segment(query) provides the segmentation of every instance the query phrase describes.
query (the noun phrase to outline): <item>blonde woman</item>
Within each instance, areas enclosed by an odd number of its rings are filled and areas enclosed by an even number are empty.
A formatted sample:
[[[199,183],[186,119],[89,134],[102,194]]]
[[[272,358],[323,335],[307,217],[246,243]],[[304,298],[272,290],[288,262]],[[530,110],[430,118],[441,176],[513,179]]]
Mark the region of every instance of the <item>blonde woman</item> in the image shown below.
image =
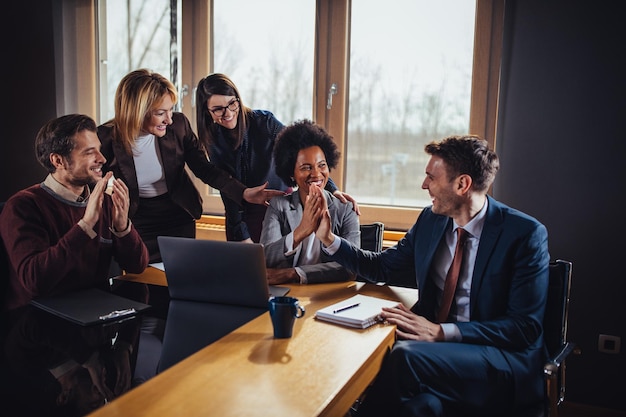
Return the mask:
[[[113,119],[98,127],[98,135],[102,143],[101,151],[107,160],[103,170],[113,171],[115,178],[121,178],[128,186],[130,194],[130,205],[129,216],[148,248],[151,262],[161,262],[156,238],[160,235],[195,237],[195,221],[202,215],[202,200],[185,169],[186,164],[196,177],[225,194],[239,204],[246,202],[264,205],[274,196],[284,194],[279,191],[266,189],[267,183],[249,188],[209,161],[204,147],[200,144],[185,115],[172,110],[177,101],[177,92],[173,84],[163,76],[146,69],[141,69],[130,72],[122,79],[115,93],[115,115]]]

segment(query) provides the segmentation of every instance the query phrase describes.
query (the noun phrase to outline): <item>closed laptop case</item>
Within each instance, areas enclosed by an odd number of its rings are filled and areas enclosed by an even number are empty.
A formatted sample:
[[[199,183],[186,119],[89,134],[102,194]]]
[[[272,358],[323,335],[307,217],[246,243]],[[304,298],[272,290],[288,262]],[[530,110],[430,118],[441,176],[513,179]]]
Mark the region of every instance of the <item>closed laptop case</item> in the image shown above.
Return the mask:
[[[60,317],[83,326],[108,323],[125,320],[131,318],[148,309],[150,305],[132,300],[96,288],[92,288],[55,296],[38,298],[31,301],[32,305]]]

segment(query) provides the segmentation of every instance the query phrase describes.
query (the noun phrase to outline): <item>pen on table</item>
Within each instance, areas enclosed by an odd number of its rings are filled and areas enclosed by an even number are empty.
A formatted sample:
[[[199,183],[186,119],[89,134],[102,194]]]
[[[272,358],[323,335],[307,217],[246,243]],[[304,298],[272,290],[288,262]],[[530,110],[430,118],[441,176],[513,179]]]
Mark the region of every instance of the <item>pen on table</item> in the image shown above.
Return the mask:
[[[335,314],[339,312],[340,312],[356,307],[360,305],[360,303],[354,303],[356,304],[349,305],[333,310],[334,315]]]

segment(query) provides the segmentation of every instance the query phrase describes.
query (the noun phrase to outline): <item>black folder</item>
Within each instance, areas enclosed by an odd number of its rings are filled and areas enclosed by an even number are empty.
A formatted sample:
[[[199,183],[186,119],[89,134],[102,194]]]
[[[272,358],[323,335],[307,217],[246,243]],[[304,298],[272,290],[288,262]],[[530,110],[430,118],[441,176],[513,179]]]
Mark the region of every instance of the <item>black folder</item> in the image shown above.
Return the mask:
[[[41,309],[60,317],[83,326],[123,321],[134,317],[138,314],[150,308],[150,305],[132,300],[95,288],[91,288],[77,291],[55,296],[38,298],[31,301],[31,304]]]

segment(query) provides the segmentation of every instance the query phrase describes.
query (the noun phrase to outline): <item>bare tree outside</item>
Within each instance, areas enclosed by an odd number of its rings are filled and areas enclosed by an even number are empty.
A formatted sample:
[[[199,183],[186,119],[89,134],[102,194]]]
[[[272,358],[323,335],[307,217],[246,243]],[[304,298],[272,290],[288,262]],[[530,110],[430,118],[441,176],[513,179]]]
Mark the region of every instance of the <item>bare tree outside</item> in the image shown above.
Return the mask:
[[[123,77],[131,71],[141,68],[148,68],[170,78],[172,63],[170,53],[171,33],[171,0],[109,0],[103,2],[99,9],[102,13],[101,24],[105,26],[106,50],[100,52],[100,58],[104,65],[101,68],[100,82],[106,85],[100,101],[101,107],[101,122],[112,118],[114,113],[113,100],[116,88]]]
[[[315,20],[315,0],[265,0],[261,2],[253,0],[242,0],[235,2],[228,0],[214,0],[214,72],[222,72],[229,76],[238,87],[244,103],[251,108],[271,111],[285,125],[299,119],[312,118]],[[238,24],[233,25],[233,16],[238,16],[235,20]]]
[[[390,0],[390,6],[404,11],[403,15],[382,15],[376,0],[352,1],[348,118],[345,190],[362,203],[414,207],[430,204],[429,196],[421,189],[427,157],[422,150],[427,142],[452,134],[468,133],[469,121],[473,38],[474,4],[465,0],[449,0],[425,3],[412,0]],[[298,1],[284,0],[213,0],[214,19],[213,38],[214,72],[223,72],[236,82],[245,104],[252,108],[272,111],[284,124],[312,116],[315,21],[315,0]],[[106,3],[106,52],[104,57],[107,90],[103,101],[103,112],[109,119],[113,114],[112,101],[118,83],[125,74],[137,68],[149,68],[164,75],[170,75],[172,33],[170,21],[172,0],[100,0]],[[371,21],[376,21],[376,30],[372,30]]]
[[[412,0],[391,0],[389,6],[404,11],[402,15],[380,15],[378,2],[374,0],[361,0],[352,4],[350,79],[346,174],[346,191],[357,198],[360,203],[412,207],[419,207],[430,204],[430,197],[421,187],[424,177],[424,167],[428,159],[423,150],[425,143],[453,134],[467,134],[469,123],[473,37],[474,5],[469,2],[448,0],[434,3],[416,2]],[[370,22],[375,15],[376,30],[372,30]],[[456,23],[454,30],[449,27]]]

